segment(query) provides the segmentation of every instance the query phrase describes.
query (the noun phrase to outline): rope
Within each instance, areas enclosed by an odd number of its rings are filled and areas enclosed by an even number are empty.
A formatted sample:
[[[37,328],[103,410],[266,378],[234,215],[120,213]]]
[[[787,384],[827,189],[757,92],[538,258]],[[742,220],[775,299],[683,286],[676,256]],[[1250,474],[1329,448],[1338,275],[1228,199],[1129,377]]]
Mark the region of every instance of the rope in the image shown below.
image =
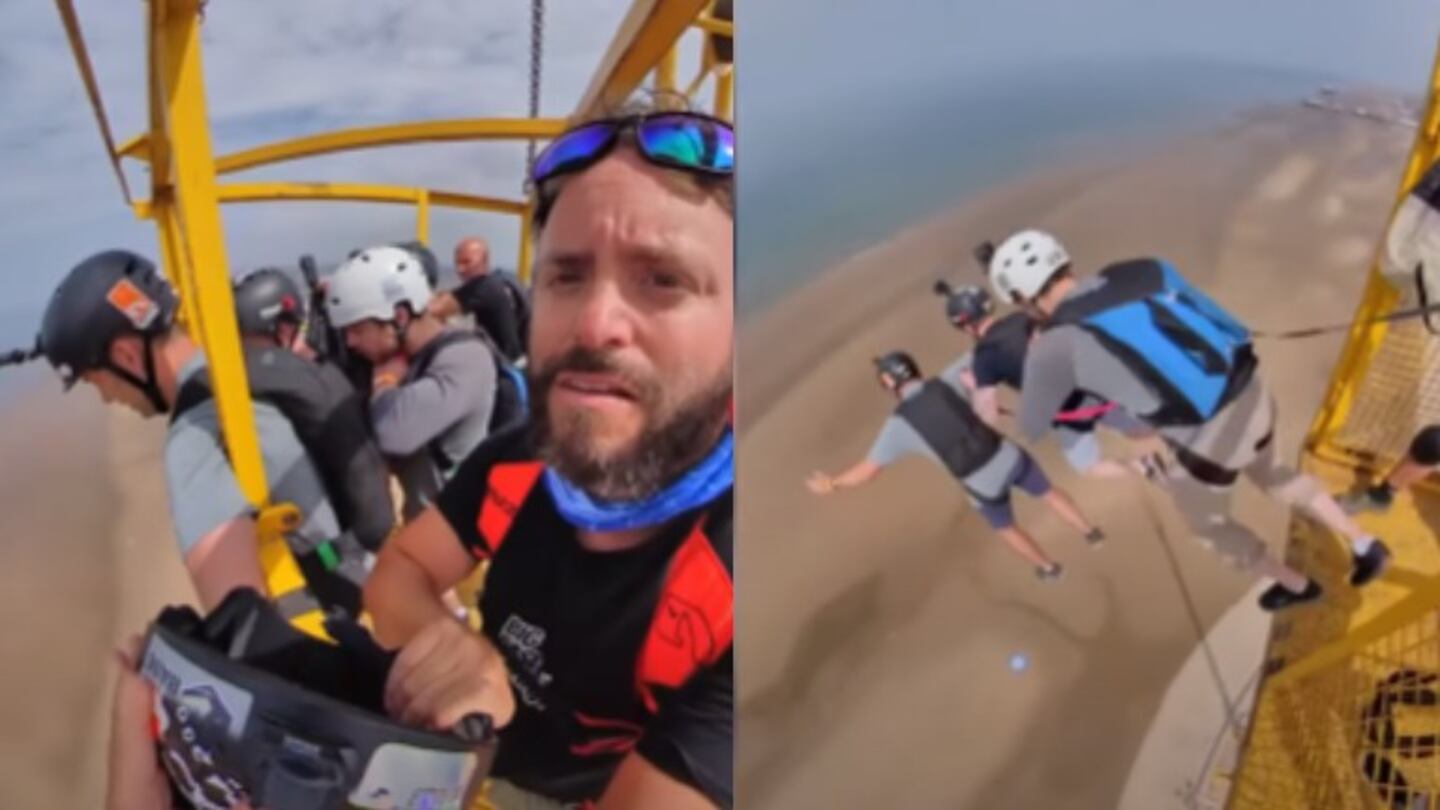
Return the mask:
[[[1275,332],[1261,331],[1252,332],[1253,336],[1263,339],[1282,340],[1305,338],[1351,330],[1353,324],[1347,323]],[[1434,312],[1440,312],[1440,303],[1428,304],[1396,311],[1364,322],[1367,326],[1412,319]],[[1426,327],[1434,331],[1427,322]]]
[[[1211,774],[1223,738],[1230,729],[1230,723],[1226,722],[1214,737],[1202,764],[1195,778],[1191,780],[1183,800],[1186,810],[1197,810],[1199,806],[1199,793],[1206,785]],[[1263,664],[1256,667],[1238,693],[1238,700],[1244,700],[1246,695],[1252,692],[1257,685],[1264,668]]]
[[[1226,721],[1237,742],[1243,738],[1243,731],[1236,717],[1235,703],[1229,694],[1220,672],[1218,662],[1209,643],[1206,631],[1195,603],[1183,576],[1178,560],[1163,524],[1146,492],[1141,498],[1148,517],[1161,541],[1169,565],[1198,641],[1204,653],[1215,687],[1224,707]]]
[[[38,358],[43,354],[37,342],[36,347],[29,349],[18,349],[10,351],[0,355],[0,367],[23,364]]]
[[[529,101],[528,114],[531,119],[539,118],[542,75],[544,12],[544,0],[531,0],[531,35],[529,77]],[[527,169],[526,174],[527,182],[532,173],[536,154],[536,140],[530,139],[527,144]]]
[[[112,131],[105,110],[98,85],[81,30],[79,20],[73,5],[73,0],[56,0],[56,4],[80,74],[88,100],[95,118],[112,167],[127,205],[132,203],[131,192],[118,155]]]

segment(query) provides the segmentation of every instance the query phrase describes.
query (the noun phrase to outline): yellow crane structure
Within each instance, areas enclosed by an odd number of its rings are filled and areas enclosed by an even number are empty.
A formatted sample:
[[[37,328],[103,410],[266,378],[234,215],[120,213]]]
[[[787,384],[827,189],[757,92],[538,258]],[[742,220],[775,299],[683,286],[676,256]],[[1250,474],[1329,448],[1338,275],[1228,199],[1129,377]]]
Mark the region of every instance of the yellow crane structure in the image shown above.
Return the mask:
[[[1332,587],[1320,604],[1277,615],[1271,626],[1259,689],[1226,802],[1231,810],[1440,809],[1440,541],[1440,488],[1432,478],[1400,498],[1386,514],[1360,517],[1361,524],[1387,541],[1395,555],[1385,578],[1360,592]],[[1324,400],[1308,432],[1301,465],[1337,492],[1350,486],[1361,473],[1378,477],[1405,453],[1411,437],[1422,425],[1440,423],[1440,341],[1414,319],[1388,324],[1378,319],[1416,303],[1414,293],[1395,289],[1381,274],[1382,236],[1364,292]],[[1424,107],[1395,206],[1440,155],[1440,54],[1437,50]],[[1342,582],[1349,563],[1331,537],[1301,517],[1293,523],[1286,557],[1304,570],[1323,572],[1329,582]]]
[[[226,182],[223,177],[237,171],[345,151],[439,142],[513,141],[533,143],[555,137],[569,121],[619,103],[642,86],[685,93],[695,106],[727,119],[733,117],[733,0],[633,0],[570,118],[537,118],[538,48],[532,39],[532,93],[530,117],[417,121],[309,134],[217,156],[213,150],[203,71],[201,31],[206,0],[147,0],[143,7],[146,23],[147,130],[118,143],[109,122],[73,0],[55,2],[124,201],[138,218],[155,223],[161,267],[180,295],[182,325],[203,350],[209,366],[224,442],[240,489],[255,510],[260,531],[260,559],[271,597],[277,598],[304,586],[302,577],[284,541],[284,530],[297,524],[300,515],[293,504],[271,503],[255,432],[232,295],[220,205],[304,199],[410,205],[415,209],[415,238],[426,241],[430,210],[437,206],[514,215],[520,227],[518,272],[528,280],[530,240],[528,191],[518,190],[515,198],[486,197],[458,190],[340,182]],[[692,31],[701,36],[700,64],[687,86],[677,84],[681,38]],[[127,159],[149,166],[149,196],[135,198],[122,166]],[[323,638],[322,615],[318,611],[296,618],[296,626]],[[541,0],[531,0],[536,39],[543,16]],[[708,83],[712,90],[707,101],[699,96]]]

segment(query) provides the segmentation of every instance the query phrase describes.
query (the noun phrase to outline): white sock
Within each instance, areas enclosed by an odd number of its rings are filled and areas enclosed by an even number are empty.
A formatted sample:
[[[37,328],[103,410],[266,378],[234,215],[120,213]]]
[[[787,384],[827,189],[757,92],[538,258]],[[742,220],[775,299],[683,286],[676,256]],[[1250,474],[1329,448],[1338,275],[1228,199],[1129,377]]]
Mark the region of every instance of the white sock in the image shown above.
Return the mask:
[[[1351,540],[1351,546],[1354,553],[1358,555],[1362,555],[1369,551],[1371,547],[1376,540],[1375,536],[1364,536],[1362,538]]]

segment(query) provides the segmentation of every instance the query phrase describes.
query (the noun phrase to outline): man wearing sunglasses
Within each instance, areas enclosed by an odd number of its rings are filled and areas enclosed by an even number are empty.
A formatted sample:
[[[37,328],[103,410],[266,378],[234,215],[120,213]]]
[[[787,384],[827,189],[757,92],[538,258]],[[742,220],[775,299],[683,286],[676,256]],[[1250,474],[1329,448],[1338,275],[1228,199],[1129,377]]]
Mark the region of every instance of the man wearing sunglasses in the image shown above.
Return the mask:
[[[496,434],[465,461],[433,507],[389,542],[379,558],[365,599],[382,643],[402,648],[387,689],[387,708],[398,717],[444,729],[472,710],[490,713],[502,730],[495,799],[503,806],[581,805],[609,809],[731,807],[733,723],[731,573],[733,258],[733,129],[722,121],[694,114],[651,112],[585,123],[559,136],[534,163],[536,256],[530,340],[531,425]],[[480,602],[484,635],[475,635],[449,615],[438,595],[465,578],[483,559],[490,565]]]

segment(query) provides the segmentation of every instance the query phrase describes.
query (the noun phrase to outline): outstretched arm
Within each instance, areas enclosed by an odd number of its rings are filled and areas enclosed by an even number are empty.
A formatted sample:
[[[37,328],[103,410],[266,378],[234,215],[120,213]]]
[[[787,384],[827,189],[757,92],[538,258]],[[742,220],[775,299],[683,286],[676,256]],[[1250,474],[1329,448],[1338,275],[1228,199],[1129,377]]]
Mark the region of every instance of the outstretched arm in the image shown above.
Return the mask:
[[[818,495],[829,495],[837,489],[857,487],[869,482],[879,475],[883,468],[879,465],[867,459],[857,463],[836,477],[822,472],[814,472],[806,482],[812,492]]]

